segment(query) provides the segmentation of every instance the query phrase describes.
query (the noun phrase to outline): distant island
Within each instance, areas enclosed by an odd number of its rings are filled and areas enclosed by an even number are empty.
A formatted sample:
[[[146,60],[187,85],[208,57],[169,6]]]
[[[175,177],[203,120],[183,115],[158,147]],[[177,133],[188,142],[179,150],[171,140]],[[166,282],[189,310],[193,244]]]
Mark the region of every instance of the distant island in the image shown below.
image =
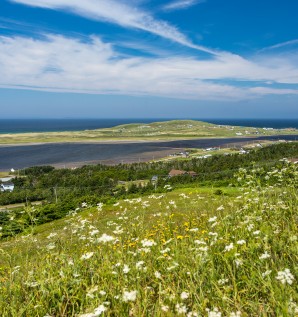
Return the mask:
[[[110,128],[80,131],[27,133],[7,134],[0,134],[0,145],[15,144],[49,143],[64,142],[112,142],[135,141],[160,141],[205,138],[253,137],[262,136],[287,135],[293,135],[298,134],[298,130],[294,128],[279,129],[236,126],[214,124],[201,121],[189,120],[171,120],[173,121],[155,122],[149,124],[139,123],[120,125]]]

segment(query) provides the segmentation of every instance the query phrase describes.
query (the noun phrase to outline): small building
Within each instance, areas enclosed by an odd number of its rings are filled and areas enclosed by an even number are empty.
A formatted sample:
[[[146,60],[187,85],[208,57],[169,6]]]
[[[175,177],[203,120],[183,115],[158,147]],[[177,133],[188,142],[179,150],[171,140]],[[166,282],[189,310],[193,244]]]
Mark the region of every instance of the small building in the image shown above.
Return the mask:
[[[177,176],[180,176],[189,175],[193,177],[197,176],[197,173],[193,171],[189,171],[179,170],[172,169],[169,173],[168,176],[169,178]]]
[[[8,191],[12,192],[14,189],[14,184],[11,182],[5,182],[1,184],[0,187],[0,191],[5,192],[3,191]]]
[[[158,177],[159,176],[155,175],[151,178],[151,182],[153,182],[153,183],[158,181]]]
[[[186,175],[187,173],[188,172],[181,170],[177,170],[173,169],[169,172],[168,176],[171,177]]]
[[[186,172],[189,173],[187,174],[193,177],[196,177],[197,175],[197,173],[193,171]]]

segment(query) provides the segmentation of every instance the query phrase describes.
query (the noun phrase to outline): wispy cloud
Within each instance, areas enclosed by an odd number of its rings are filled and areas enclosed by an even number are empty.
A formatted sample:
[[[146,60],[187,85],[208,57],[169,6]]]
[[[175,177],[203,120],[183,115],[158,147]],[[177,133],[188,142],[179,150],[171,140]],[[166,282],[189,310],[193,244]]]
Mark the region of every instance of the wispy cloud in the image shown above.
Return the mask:
[[[233,55],[218,56],[208,60],[200,60],[190,57],[175,56],[171,57],[134,57],[124,56],[116,51],[112,44],[103,42],[100,38],[92,37],[87,41],[81,41],[77,39],[54,35],[45,35],[43,39],[34,39],[23,37],[0,37],[0,87],[10,87],[22,89],[37,89],[50,91],[104,94],[148,95],[192,99],[239,100],[248,99],[270,94],[298,94],[298,66],[290,60],[282,61],[277,65],[271,66],[268,60],[268,66]],[[293,88],[275,88],[277,83],[291,84]],[[252,82],[245,87],[237,84],[241,81]],[[269,81],[275,83],[275,87],[269,87],[264,83]]]
[[[10,1],[30,6],[38,7],[57,10],[65,10],[90,19],[109,22],[128,28],[133,28],[149,32],[188,47],[206,52],[210,54],[220,54],[216,51],[193,43],[181,32],[174,26],[164,21],[155,19],[150,13],[131,5],[127,1],[104,0],[96,1],[98,0],[15,0],[10,0]]]
[[[177,10],[186,9],[193,6],[198,4],[201,3],[205,2],[205,0],[177,0],[172,2],[171,2],[163,6],[163,9],[166,11],[172,11]]]
[[[298,39],[293,39],[295,40],[291,40],[289,41],[283,42],[270,46],[264,48],[259,51],[260,52],[271,50],[277,49],[290,46],[298,44]]]

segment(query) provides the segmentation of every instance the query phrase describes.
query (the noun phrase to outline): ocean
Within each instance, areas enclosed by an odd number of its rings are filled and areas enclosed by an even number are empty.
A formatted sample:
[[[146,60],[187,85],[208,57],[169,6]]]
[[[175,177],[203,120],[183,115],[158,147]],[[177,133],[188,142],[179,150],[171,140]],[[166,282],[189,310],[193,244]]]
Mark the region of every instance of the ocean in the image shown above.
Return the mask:
[[[156,118],[144,118],[132,119],[127,118],[123,119],[0,119],[0,134],[11,133],[47,132],[72,131],[79,131],[96,129],[113,127],[119,125],[133,123],[149,123],[159,121],[177,120],[179,119],[163,118],[164,119]],[[196,118],[192,120],[204,121],[216,124],[239,126],[275,128],[298,128],[298,119],[217,119],[202,119]]]

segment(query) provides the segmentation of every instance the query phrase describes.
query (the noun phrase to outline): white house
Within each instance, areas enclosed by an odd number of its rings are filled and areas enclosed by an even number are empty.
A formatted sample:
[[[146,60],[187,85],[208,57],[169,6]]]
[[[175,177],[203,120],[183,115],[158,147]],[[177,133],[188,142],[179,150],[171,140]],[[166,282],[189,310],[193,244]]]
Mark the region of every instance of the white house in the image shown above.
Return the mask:
[[[3,182],[0,186],[0,191],[8,191],[12,192],[14,189],[14,184],[10,182],[5,182],[4,184]]]

